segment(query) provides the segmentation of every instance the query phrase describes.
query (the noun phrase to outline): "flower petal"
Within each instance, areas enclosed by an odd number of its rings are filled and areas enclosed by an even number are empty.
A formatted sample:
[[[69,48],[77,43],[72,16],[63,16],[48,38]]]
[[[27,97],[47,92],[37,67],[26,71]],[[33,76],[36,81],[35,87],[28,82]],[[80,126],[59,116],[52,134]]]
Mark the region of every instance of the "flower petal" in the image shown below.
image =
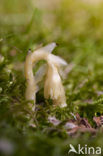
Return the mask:
[[[47,67],[47,65],[45,64],[43,64],[36,73],[35,75],[35,79],[36,83],[40,82],[46,73]]]
[[[66,66],[67,64],[67,62],[65,60],[58,56],[54,55],[52,55],[52,54],[48,56],[49,61],[50,61],[56,65],[59,66],[57,65],[61,65]]]
[[[39,51],[45,52],[52,53],[52,52],[56,46],[56,43],[54,42],[51,43],[43,47],[36,50],[36,52],[41,52]]]

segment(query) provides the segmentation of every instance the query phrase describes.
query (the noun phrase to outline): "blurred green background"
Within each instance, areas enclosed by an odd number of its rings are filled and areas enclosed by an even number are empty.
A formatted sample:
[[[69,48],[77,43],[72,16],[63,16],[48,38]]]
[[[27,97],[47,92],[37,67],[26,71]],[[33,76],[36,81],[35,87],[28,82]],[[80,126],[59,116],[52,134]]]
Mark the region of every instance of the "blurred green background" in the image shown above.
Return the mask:
[[[94,137],[87,133],[83,135],[79,134],[79,137],[72,137],[68,136],[63,126],[56,127],[48,122],[48,115],[55,116],[63,122],[68,119],[72,118],[69,112],[78,113],[82,116],[87,118],[93,127],[97,126],[93,121],[93,116],[99,116],[103,114],[103,0],[25,0],[0,0],[0,149],[1,155],[9,155],[26,156],[30,155],[41,156],[64,156],[68,155],[69,144],[73,144],[76,148],[79,143],[83,145],[87,144],[89,146],[99,146],[103,148],[103,137],[101,131]],[[33,50],[41,44],[45,45],[51,42],[56,42],[58,45],[53,53],[62,57],[68,62],[69,66],[73,65],[73,69],[71,69],[63,83],[65,87],[68,107],[66,109],[54,108],[52,106],[51,101],[45,101],[42,90],[38,93],[37,98],[38,104],[43,103],[43,105],[38,105],[38,109],[35,113],[30,110],[28,103],[24,97],[25,89],[24,62],[29,48]],[[36,127],[30,126],[31,118],[36,125]]]

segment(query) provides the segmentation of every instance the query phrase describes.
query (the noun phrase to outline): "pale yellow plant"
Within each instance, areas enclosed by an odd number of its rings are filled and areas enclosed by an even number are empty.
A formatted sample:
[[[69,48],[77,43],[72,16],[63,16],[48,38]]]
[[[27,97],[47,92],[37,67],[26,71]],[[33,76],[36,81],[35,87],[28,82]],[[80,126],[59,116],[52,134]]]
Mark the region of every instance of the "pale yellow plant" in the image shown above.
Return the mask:
[[[38,82],[42,80],[43,73],[44,74],[44,76],[46,71],[46,76],[44,86],[44,97],[47,99],[52,99],[54,104],[59,106],[61,107],[65,107],[66,105],[66,101],[64,88],[62,84],[61,78],[59,74],[59,70],[61,67],[61,65],[65,65],[67,64],[64,60],[59,57],[52,54],[51,55],[52,50],[56,47],[56,44],[55,43],[51,43],[44,47],[40,48],[36,50],[32,53],[33,52],[28,53],[27,58],[26,56],[25,67],[25,75],[27,82],[26,94],[25,95],[27,100],[33,100],[34,102],[34,108],[35,106],[36,100],[35,98],[38,86]],[[33,72],[33,70],[32,72],[33,66],[33,65],[37,63],[40,60],[45,60],[47,63],[47,69],[44,73],[43,66],[42,66],[34,77]],[[46,67],[45,65],[44,67]]]

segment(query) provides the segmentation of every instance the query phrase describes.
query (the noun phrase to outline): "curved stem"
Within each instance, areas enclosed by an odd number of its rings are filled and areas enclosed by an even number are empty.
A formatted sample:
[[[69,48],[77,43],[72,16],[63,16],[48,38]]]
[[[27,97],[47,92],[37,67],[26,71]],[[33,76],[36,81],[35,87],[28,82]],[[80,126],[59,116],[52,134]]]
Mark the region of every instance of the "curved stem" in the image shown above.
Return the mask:
[[[36,83],[35,78],[33,74],[33,69],[32,71],[33,67],[33,63],[34,64],[40,60],[47,60],[47,55],[48,57],[49,53],[42,51],[37,51],[39,50],[32,52],[34,53],[29,53],[26,58],[25,65],[25,76],[27,81],[27,85],[26,92],[25,96],[27,100],[34,100],[34,104],[35,104],[35,100],[36,88]]]

